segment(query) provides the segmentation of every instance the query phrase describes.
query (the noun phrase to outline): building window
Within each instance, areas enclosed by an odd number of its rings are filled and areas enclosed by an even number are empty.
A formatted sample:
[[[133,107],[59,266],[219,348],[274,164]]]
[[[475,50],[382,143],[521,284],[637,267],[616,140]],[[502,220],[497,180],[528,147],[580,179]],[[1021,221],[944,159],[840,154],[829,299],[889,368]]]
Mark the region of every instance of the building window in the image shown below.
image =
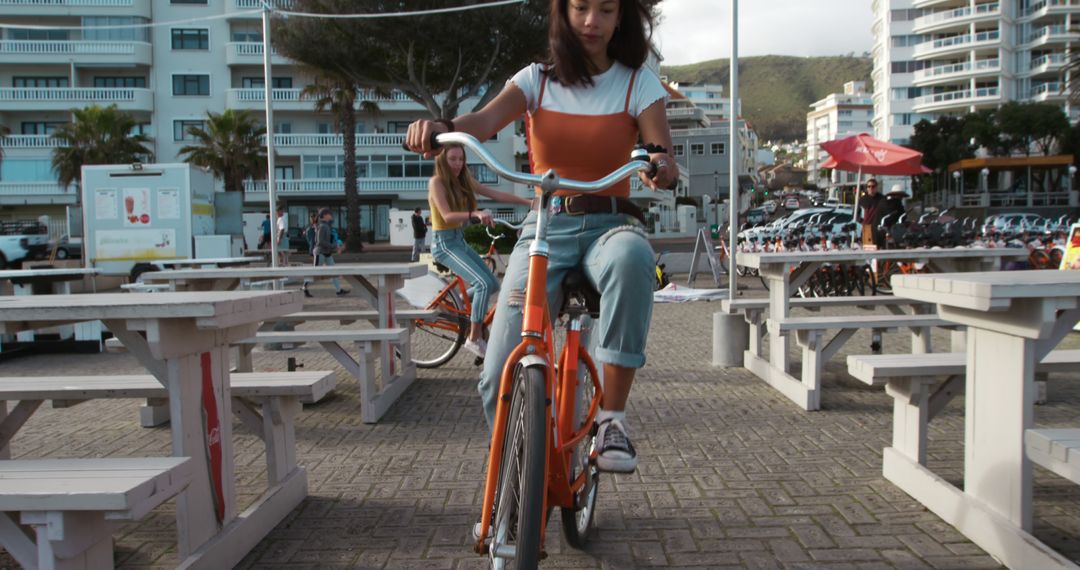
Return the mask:
[[[250,26],[237,26],[232,31],[232,42],[262,42],[262,36],[261,27],[255,25]]]
[[[12,80],[12,86],[18,88],[64,88],[69,87],[69,79],[66,77],[31,77],[15,76]]]
[[[95,76],[93,79],[94,87],[101,88],[146,88],[146,77],[108,76]]]
[[[725,143],[711,143],[710,148],[710,153],[713,155],[723,155],[725,152]]]
[[[69,39],[69,34],[67,30],[45,30],[23,29],[6,29],[6,39],[15,40],[28,40],[51,41],[64,41]]]
[[[402,134],[407,133],[408,127],[412,122],[406,121],[388,121],[387,126],[387,132],[391,134]]]
[[[173,75],[173,96],[206,96],[210,95],[210,75]]]
[[[474,163],[467,166],[478,182],[485,184],[496,184],[499,182],[498,178],[492,170],[484,163]]]
[[[150,20],[142,17],[120,16],[86,16],[81,19],[83,29],[81,33],[83,40],[96,41],[130,41],[149,42],[150,34],[150,27],[133,27],[148,24]]]
[[[205,129],[205,121],[194,119],[190,120],[174,120],[174,141],[192,141],[196,139],[189,133],[191,128]]]
[[[144,135],[152,137],[153,136],[152,123],[148,122],[139,122],[132,128],[131,133],[133,135]]]
[[[208,29],[172,29],[171,33],[172,50],[209,50],[209,44]]]
[[[276,123],[274,127],[274,132],[277,134],[292,134],[291,126],[291,122],[283,122],[281,123]]]
[[[673,147],[673,156],[677,157],[684,156],[685,152],[685,148],[683,144],[674,144]]]
[[[175,5],[178,4],[185,5],[183,4],[190,5],[207,5],[207,0],[170,0],[170,3]]]
[[[21,122],[21,135],[51,135],[58,128],[66,123],[61,122],[40,121],[36,122]]]
[[[275,166],[275,180],[292,180],[295,178],[294,173],[294,166]]]
[[[255,88],[263,88],[265,83],[263,77],[242,77],[241,82],[241,87],[246,89]],[[291,77],[273,77],[271,87],[274,89],[289,89],[293,88],[293,81]]]
[[[692,155],[704,155],[704,143],[692,143],[690,146],[690,150]]]

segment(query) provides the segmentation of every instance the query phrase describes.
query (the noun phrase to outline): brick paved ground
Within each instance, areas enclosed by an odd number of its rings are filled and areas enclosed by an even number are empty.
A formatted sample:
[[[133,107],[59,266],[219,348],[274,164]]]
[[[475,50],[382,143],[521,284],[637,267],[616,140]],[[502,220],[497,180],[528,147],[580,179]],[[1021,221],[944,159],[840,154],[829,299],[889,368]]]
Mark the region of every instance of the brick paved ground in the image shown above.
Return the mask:
[[[585,553],[569,549],[550,525],[548,568],[706,567],[711,568],[996,568],[992,559],[880,476],[881,449],[890,441],[891,400],[882,389],[869,388],[845,376],[840,356],[828,365],[821,412],[805,413],[742,369],[720,370],[709,367],[712,304],[657,305],[649,346],[649,366],[638,375],[629,415],[642,463],[637,474],[602,479],[596,533]],[[476,371],[463,355],[438,371],[426,371],[378,426],[359,423],[357,388],[320,348],[256,353],[256,369],[284,369],[286,356],[296,356],[308,370],[333,368],[343,380],[332,399],[304,409],[297,431],[298,460],[309,469],[310,497],[249,554],[241,568],[481,568],[484,562],[471,553],[466,535],[476,518],[487,438],[474,389]],[[168,455],[168,428],[137,428],[137,401],[98,401],[63,410],[42,409],[13,442],[15,457]],[[1080,487],[1036,469],[1036,536],[1080,561]],[[116,535],[116,561],[123,568],[169,568],[176,564],[171,502]],[[2,375],[143,372],[128,354],[29,357],[0,364]],[[954,402],[933,425],[929,466],[957,484],[962,475],[962,402]],[[1079,373],[1051,379],[1049,404],[1036,411],[1039,425],[1075,425],[1080,407]],[[246,504],[263,476],[261,443],[237,425],[238,487]],[[887,351],[908,351],[904,335],[887,336]],[[860,334],[847,347],[865,353],[870,335]],[[321,297],[320,304],[339,305],[347,301]],[[1080,338],[1073,334],[1067,346],[1080,348]],[[0,551],[0,568],[14,564]]]

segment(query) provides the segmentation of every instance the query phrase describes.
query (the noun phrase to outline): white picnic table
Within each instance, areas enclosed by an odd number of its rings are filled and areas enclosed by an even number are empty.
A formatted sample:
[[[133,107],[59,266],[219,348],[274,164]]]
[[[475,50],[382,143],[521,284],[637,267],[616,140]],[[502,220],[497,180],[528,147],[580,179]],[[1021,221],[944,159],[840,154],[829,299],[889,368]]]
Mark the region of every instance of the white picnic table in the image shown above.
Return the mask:
[[[868,263],[872,260],[910,261],[927,264],[933,272],[973,271],[997,269],[1004,258],[1026,257],[1027,251],[1021,248],[919,248],[900,250],[843,250],[820,252],[804,252],[740,253],[736,258],[739,265],[756,268],[768,284],[769,296],[768,320],[778,322],[791,317],[789,302],[794,292],[825,264]],[[790,357],[790,336],[770,325],[768,334],[769,352],[768,360],[754,350],[745,352],[744,366],[749,370],[806,410],[818,410],[818,389],[821,378],[799,378],[789,373]]]
[[[201,291],[207,290],[222,291],[239,289],[243,283],[286,278],[296,279],[341,277],[352,286],[352,294],[362,299],[378,311],[377,329],[391,329],[397,327],[394,316],[396,292],[403,287],[405,280],[427,275],[428,266],[417,263],[360,263],[329,266],[253,267],[233,268],[172,270],[143,274],[143,280],[149,283],[168,283],[176,290]],[[409,355],[409,338],[407,333],[403,341],[381,341],[377,342],[383,385],[397,384],[397,390],[403,390],[415,380],[416,368]]]
[[[1078,568],[1073,563],[1032,536],[1032,463],[1025,455],[1025,431],[1033,427],[1035,389],[1035,364],[1041,362],[1080,321],[1080,271],[1026,271],[896,276],[893,280],[894,294],[936,304],[940,318],[967,326],[964,451],[964,482],[962,490],[950,484],[901,450],[886,447],[883,456],[883,475],[1010,568]]]
[[[157,259],[144,262],[165,269],[172,269],[184,267],[202,268],[236,266],[248,265],[252,263],[265,262],[264,258],[251,256],[245,256],[241,257],[213,258],[189,259]]]
[[[270,482],[265,492],[244,513],[237,512],[229,371],[229,344],[254,335],[261,322],[301,310],[301,292],[238,292],[77,294],[62,296],[0,296],[0,333],[11,333],[74,322],[101,320],[168,390],[171,415],[172,456],[190,458],[196,476],[184,492],[178,496],[176,506],[178,553],[183,565],[216,568],[231,568],[307,496],[307,474],[300,466]],[[13,409],[10,416],[5,406],[0,406],[0,425],[19,424],[29,410]],[[0,533],[20,532],[16,526],[0,524]],[[295,446],[293,440],[273,444]]]
[[[42,293],[42,289],[46,289],[48,294],[71,294],[70,283],[99,275],[102,271],[92,268],[76,268],[49,268],[0,271],[0,281],[9,281],[12,286],[12,293],[17,296],[33,295],[37,286],[37,293]],[[61,340],[72,339],[79,341],[96,342],[100,352],[101,344],[101,327],[98,320],[59,327],[59,336]],[[19,342],[35,342],[35,331],[24,331],[15,336]]]

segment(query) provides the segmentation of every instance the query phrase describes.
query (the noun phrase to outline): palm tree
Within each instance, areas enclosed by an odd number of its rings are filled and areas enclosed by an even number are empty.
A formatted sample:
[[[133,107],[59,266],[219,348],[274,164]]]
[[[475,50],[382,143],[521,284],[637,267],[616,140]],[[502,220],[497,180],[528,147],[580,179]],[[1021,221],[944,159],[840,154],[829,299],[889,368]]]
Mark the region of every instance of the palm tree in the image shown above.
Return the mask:
[[[348,251],[361,251],[363,247],[359,215],[359,197],[356,164],[356,103],[359,96],[359,90],[355,84],[346,77],[321,71],[316,77],[314,82],[304,87],[300,96],[312,100],[316,111],[321,112],[329,111],[333,114],[338,132],[343,135],[344,174],[346,205],[346,225],[347,233],[345,246]],[[379,109],[375,101],[361,101],[361,110],[377,115]]]
[[[195,138],[195,143],[181,148],[178,153],[184,156],[185,162],[209,169],[218,178],[222,179],[226,191],[242,192],[244,180],[267,172],[267,153],[263,138],[267,130],[258,124],[250,112],[227,109],[219,115],[208,111],[206,128],[192,127],[188,133]]]
[[[107,107],[92,105],[82,109],[72,109],[73,121],[58,128],[52,136],[62,142],[61,146],[53,150],[52,165],[60,185],[66,187],[81,180],[81,168],[85,165],[114,164],[126,164],[152,161],[154,152],[147,146],[151,140],[147,135],[133,133],[139,123],[129,114],[118,110],[115,104]]]

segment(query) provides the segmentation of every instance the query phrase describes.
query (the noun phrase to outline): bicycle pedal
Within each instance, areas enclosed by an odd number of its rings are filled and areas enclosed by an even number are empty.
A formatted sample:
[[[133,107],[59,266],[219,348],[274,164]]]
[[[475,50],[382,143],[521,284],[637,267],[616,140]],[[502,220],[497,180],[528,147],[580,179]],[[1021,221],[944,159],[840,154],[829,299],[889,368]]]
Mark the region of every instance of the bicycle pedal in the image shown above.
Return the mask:
[[[474,366],[482,366],[484,362],[484,358],[482,357],[477,356],[474,360]]]

